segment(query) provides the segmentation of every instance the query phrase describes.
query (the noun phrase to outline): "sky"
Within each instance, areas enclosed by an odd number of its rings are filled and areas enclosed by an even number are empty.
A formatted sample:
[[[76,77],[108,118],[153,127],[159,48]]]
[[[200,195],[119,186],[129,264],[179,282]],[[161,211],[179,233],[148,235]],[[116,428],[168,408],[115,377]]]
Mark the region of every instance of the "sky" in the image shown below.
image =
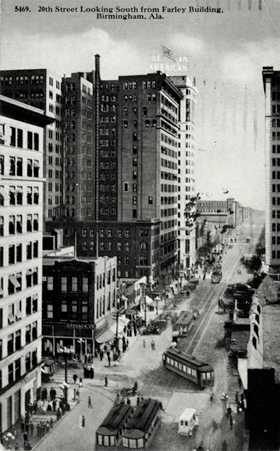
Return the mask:
[[[198,91],[196,130],[197,157],[196,162],[196,192],[202,193],[202,198],[222,200],[229,196],[239,201],[245,206],[262,209],[264,205],[265,172],[264,163],[264,94],[262,80],[262,66],[274,66],[274,70],[280,70],[280,2],[276,0],[152,0],[103,0],[99,2],[92,0],[50,0],[42,2],[38,0],[27,1],[1,0],[1,19],[0,61],[1,69],[47,68],[62,76],[79,71],[91,71],[94,67],[94,55],[99,54],[101,58],[101,78],[114,79],[121,75],[150,73],[154,58],[159,58],[164,65],[172,66],[173,61],[163,55],[162,45],[172,51],[177,62],[181,58],[188,59],[186,63],[166,71],[167,75],[186,75],[195,80]],[[98,19],[96,11],[102,8],[113,8],[113,15],[118,7],[125,10],[119,14],[144,15],[143,19]],[[150,13],[142,13],[140,8],[157,8],[163,19],[149,18]],[[189,7],[201,9],[208,7],[214,8],[221,7],[223,12],[190,12]],[[62,12],[62,8],[73,8],[74,12]],[[17,6],[29,7],[21,11],[15,11]],[[163,13],[163,6],[174,10]]]

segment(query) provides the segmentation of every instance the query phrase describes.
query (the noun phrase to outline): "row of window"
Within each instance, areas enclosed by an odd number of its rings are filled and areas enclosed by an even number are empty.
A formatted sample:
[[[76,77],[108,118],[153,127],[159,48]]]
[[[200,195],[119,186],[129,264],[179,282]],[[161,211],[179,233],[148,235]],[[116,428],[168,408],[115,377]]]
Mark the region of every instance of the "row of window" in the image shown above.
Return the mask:
[[[23,159],[19,157],[9,157],[9,165],[8,172],[10,176],[15,176],[22,177],[20,176],[28,177],[32,177],[39,178],[40,165],[38,160],[28,159],[26,161],[26,166],[23,165]],[[4,155],[0,155],[0,175],[5,175],[5,159]]]
[[[161,146],[161,153],[165,155],[167,155],[173,158],[177,159],[177,153],[178,152],[176,152],[172,149],[170,149],[164,146]],[[180,156],[180,152],[179,154],[178,156]]]
[[[22,272],[19,272],[15,274],[10,274],[8,277],[8,294],[11,295],[24,289],[23,284],[23,277]],[[38,269],[37,267],[35,268],[31,268],[26,270],[25,275],[25,288],[29,288],[38,284]]]
[[[23,374],[24,374],[31,369],[36,367],[38,362],[37,353],[37,348],[35,351],[29,352],[25,355],[25,370],[23,373],[21,370],[21,360],[20,358],[8,365],[8,378],[7,383],[10,384],[19,380]],[[2,388],[2,377],[0,378],[1,382],[0,388]],[[1,374],[0,374],[1,377],[3,375]]]
[[[280,140],[280,132],[272,132],[272,140]]]
[[[5,221],[6,219],[2,216],[0,216],[0,236],[6,236],[7,234],[12,235],[24,233],[28,232],[39,231],[39,214],[27,214],[26,216],[25,229],[23,230],[23,215],[9,215],[8,230],[6,230],[5,225]]]
[[[7,356],[11,355],[15,352],[22,348],[25,345],[30,343],[38,338],[38,326],[37,321],[36,321],[31,324],[25,326],[25,329],[21,329],[17,331],[14,333],[9,334],[7,338]],[[22,343],[22,331],[25,331],[25,343]]]
[[[39,245],[38,241],[33,241],[35,242],[30,242],[26,244],[25,250],[25,254],[23,256],[23,244],[10,245],[7,249],[8,258],[6,259],[4,247],[0,247],[0,267],[2,267],[18,263],[35,258],[38,258],[39,252]]]
[[[32,187],[28,186],[23,188],[22,186],[9,186],[9,205],[39,205],[39,187]],[[0,186],[0,205],[4,206],[5,202],[5,197],[6,199],[5,193],[4,186]],[[25,195],[25,200],[24,198]]]
[[[30,150],[34,150],[38,151],[39,149],[39,134],[28,131],[27,132],[21,129],[13,127],[10,127],[10,146],[12,146],[20,148],[24,148]]]
[[[272,259],[277,259],[275,258],[280,259],[280,251],[278,251],[272,250]]]
[[[280,198],[276,197],[272,197],[272,205],[280,205]],[[277,192],[279,192],[278,189]]]

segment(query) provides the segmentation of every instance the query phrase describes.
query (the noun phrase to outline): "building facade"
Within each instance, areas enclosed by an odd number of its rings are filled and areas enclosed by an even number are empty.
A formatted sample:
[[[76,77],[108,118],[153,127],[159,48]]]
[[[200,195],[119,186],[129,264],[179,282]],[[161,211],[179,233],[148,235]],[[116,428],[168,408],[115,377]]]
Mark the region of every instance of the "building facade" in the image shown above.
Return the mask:
[[[265,97],[265,172],[266,179],[265,183],[266,189],[266,197],[265,201],[266,209],[265,240],[265,247],[266,251],[265,258],[265,262],[268,267],[276,267],[280,265],[280,181],[280,160],[279,156],[280,152],[280,71],[274,71],[273,67],[264,67],[262,72]]]
[[[45,114],[54,119],[52,123],[47,126],[44,135],[44,163],[43,174],[47,181],[44,187],[44,219],[48,221],[60,214],[60,210],[62,199],[61,195],[62,189],[62,119],[62,95],[61,86],[62,78],[58,75],[46,69],[14,70],[0,71],[1,93],[6,96],[43,110]]]
[[[174,76],[170,79],[180,90],[183,96],[180,102],[180,109],[178,143],[178,261],[181,269],[188,269],[196,262],[196,250],[195,227],[188,225],[188,221],[185,215],[186,205],[195,195],[195,171],[196,149],[195,139],[196,127],[196,107],[198,91],[193,80],[192,82],[188,76]]]
[[[95,340],[103,331],[108,329],[113,320],[112,316],[117,307],[116,298],[117,276],[117,267],[116,258],[100,258],[85,260],[75,259],[67,257],[50,257],[46,255],[43,260],[43,355],[57,355],[58,350],[62,347],[67,347],[74,354],[82,358],[86,354],[94,354]]]
[[[0,218],[0,374],[0,432],[4,431],[11,427],[25,412],[29,404],[37,399],[37,390],[41,385],[41,365],[42,295],[41,291],[42,277],[42,240],[43,218],[43,169],[44,127],[53,120],[45,116],[43,111],[1,95],[0,140],[1,149],[0,154],[0,203],[1,207]]]

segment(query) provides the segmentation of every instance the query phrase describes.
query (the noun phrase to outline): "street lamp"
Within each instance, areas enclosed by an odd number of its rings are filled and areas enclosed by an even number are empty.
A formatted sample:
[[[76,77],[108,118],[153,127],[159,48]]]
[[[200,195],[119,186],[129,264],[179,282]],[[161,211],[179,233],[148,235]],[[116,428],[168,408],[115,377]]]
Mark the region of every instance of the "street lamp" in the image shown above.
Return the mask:
[[[117,307],[116,314],[115,319],[116,317],[116,326],[115,343],[116,349],[117,351],[119,350],[119,346],[118,329],[119,313],[119,308],[120,302],[118,298],[117,300]]]
[[[58,353],[62,355],[64,358],[65,362],[65,381],[63,384],[63,388],[62,388],[64,391],[65,404],[67,404],[68,400],[68,389],[69,387],[67,379],[68,378],[67,367],[68,356],[71,352],[71,350],[65,346],[63,347],[59,346],[61,347],[58,347]]]

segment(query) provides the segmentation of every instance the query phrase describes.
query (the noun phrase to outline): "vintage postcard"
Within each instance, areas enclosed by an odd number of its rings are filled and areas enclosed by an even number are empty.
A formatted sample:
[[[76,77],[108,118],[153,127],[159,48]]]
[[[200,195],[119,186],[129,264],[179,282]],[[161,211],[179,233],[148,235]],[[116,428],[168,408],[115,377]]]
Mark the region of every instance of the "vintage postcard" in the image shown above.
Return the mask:
[[[262,337],[277,329],[272,320],[279,314],[270,307],[262,323],[261,304],[253,296],[257,287],[249,285],[249,278],[261,280],[261,269],[280,262],[279,237],[269,234],[280,230],[277,224],[280,186],[277,182],[280,150],[280,107],[276,104],[280,97],[280,3],[276,0],[1,0],[0,70],[1,81],[0,232],[0,292],[0,428],[2,449],[24,449],[82,451],[97,449],[149,449],[157,451],[267,449],[280,441],[274,427],[280,411],[274,403],[274,372],[280,371],[272,354],[265,354]],[[258,408],[258,392],[266,392],[260,403],[276,416],[270,425]],[[276,291],[266,284],[260,296],[266,302]],[[262,378],[247,369],[274,368]],[[266,258],[263,245],[266,207]]]

